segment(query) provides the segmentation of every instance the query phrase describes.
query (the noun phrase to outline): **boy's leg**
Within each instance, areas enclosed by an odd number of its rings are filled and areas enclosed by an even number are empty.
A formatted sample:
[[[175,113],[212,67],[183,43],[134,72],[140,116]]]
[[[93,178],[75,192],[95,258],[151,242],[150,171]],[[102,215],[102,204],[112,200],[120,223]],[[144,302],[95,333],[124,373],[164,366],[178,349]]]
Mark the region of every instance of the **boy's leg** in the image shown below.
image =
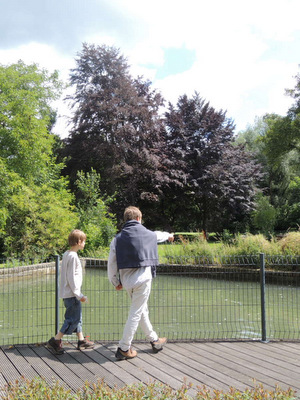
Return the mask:
[[[71,334],[75,331],[80,333],[82,330],[82,321],[81,302],[74,297],[72,298],[67,298],[63,299],[66,310],[65,313],[65,319],[63,324],[59,332],[53,337],[48,341],[47,346],[52,349],[55,354],[63,354],[64,350],[62,346],[62,342],[61,338],[62,338],[64,334]]]
[[[129,350],[135,333],[141,320],[144,311],[147,306],[147,302],[150,294],[151,284],[151,280],[138,286],[131,290],[128,290],[128,293],[131,298],[131,305],[128,318],[123,331],[123,336],[119,343],[119,348],[124,352]],[[147,336],[151,335],[151,331],[152,327],[150,321],[147,325],[145,319],[143,327],[144,326],[145,330],[147,326]],[[158,337],[157,336],[154,331],[154,336]]]
[[[65,316],[64,322],[60,330],[63,334],[71,335],[71,334],[75,332],[78,333],[82,331],[82,309],[81,302],[74,297],[70,298],[63,299],[65,307],[66,307]]]
[[[83,337],[80,339],[78,339],[77,348],[79,350],[89,349],[93,349],[94,347],[94,342],[90,341],[85,337],[84,338],[82,334],[81,336]]]

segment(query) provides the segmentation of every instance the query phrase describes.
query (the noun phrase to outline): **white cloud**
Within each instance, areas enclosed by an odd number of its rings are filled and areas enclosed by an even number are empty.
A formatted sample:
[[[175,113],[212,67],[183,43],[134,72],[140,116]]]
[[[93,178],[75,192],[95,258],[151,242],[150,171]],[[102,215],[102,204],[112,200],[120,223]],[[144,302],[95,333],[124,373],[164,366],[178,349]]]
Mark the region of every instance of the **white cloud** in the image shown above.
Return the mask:
[[[0,50],[0,63],[4,65],[18,62],[18,60],[22,60],[27,64],[37,63],[41,68],[44,68],[51,72],[55,70],[59,70],[62,79],[68,79],[69,69],[74,66],[74,59],[63,55],[57,51],[54,47],[45,44],[41,44],[37,42],[31,42],[31,43],[14,48],[6,50]]]
[[[237,129],[243,129],[249,123],[253,123],[256,115],[260,116],[267,112],[285,113],[292,101],[284,95],[284,88],[293,88],[295,84],[294,76],[298,73],[300,31],[299,26],[300,4],[299,0],[227,0],[184,0],[153,0],[149,2],[138,0],[86,0],[85,18],[89,16],[88,7],[95,11],[105,8],[105,17],[99,16],[99,26],[97,31],[97,16],[93,15],[92,21],[93,31],[82,30],[76,18],[76,25],[61,27],[60,37],[64,37],[63,32],[70,32],[67,42],[77,41],[99,44],[115,45],[127,57],[133,75],[143,75],[150,80],[166,99],[175,103],[180,95],[185,93],[191,95],[196,90],[217,109],[228,109],[228,115],[237,121]],[[34,42],[8,50],[0,50],[0,63],[7,64],[21,59],[27,63],[34,62],[50,70],[59,69],[62,78],[66,80],[70,69],[74,64],[74,55],[59,53],[56,47],[38,43],[38,36]],[[186,48],[194,51],[196,55],[195,63],[188,71],[159,80],[155,78],[157,70],[163,66],[165,54],[164,49],[171,48]],[[66,104],[58,103],[60,115],[69,113]],[[288,50],[282,51],[286,42],[289,46]],[[85,20],[85,27],[89,26],[89,21]],[[107,17],[106,25],[101,23]],[[69,18],[68,25],[73,20]]]

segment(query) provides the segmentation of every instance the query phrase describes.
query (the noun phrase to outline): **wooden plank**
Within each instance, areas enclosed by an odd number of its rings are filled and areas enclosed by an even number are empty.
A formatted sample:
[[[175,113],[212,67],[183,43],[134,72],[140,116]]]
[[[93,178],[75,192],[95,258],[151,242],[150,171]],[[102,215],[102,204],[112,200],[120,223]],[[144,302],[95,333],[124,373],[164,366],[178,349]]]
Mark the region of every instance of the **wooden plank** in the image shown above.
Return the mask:
[[[206,389],[212,390],[213,385],[212,384],[210,377],[208,377],[201,371],[197,367],[196,363],[189,364],[185,363],[186,359],[185,357],[181,357],[176,353],[173,352],[169,345],[165,346],[163,350],[157,354],[153,353],[152,349],[149,349],[149,345],[141,344],[137,344],[136,346],[139,350],[139,352],[143,352],[149,355],[151,359],[151,366],[155,361],[161,365],[156,367],[158,371],[158,379],[162,371],[166,371],[167,373],[171,373],[171,377],[176,377],[179,382],[179,387],[178,384],[175,388],[179,388],[184,385],[191,386],[186,393],[194,397],[197,393],[196,386],[204,386],[204,381],[205,383]],[[174,370],[178,371],[175,375],[173,371]],[[140,358],[145,357],[141,353]],[[213,381],[214,385],[216,382],[214,379]],[[163,384],[164,380],[160,379]],[[176,354],[176,357],[173,355]],[[172,366],[172,369],[169,367]]]
[[[182,354],[188,353],[189,358],[188,362],[191,363],[195,360],[198,364],[198,368],[202,369],[202,365],[208,366],[214,371],[218,371],[218,373],[222,374],[222,381],[226,387],[227,391],[231,387],[240,388],[243,390],[246,388],[251,388],[255,386],[248,369],[241,367],[236,370],[236,364],[229,359],[223,358],[222,354],[215,354],[211,352],[203,347],[199,349],[199,343],[196,347],[191,343],[186,343],[182,344],[177,342],[176,347],[176,352]],[[232,379],[240,383],[237,387],[236,383]]]
[[[170,376],[165,375],[164,371],[168,371],[169,365],[162,365],[159,370],[152,362],[146,361],[138,354],[138,356],[128,362],[130,360],[126,360],[127,364],[126,369],[130,368],[135,376],[140,379],[140,381],[146,384],[156,381],[164,383],[166,381],[162,378],[169,380]],[[169,384],[168,385],[173,388],[179,388],[185,383],[183,379],[179,382],[176,380]],[[152,349],[148,343],[142,351],[152,353]],[[114,354],[116,350],[116,346],[107,346],[112,352]],[[190,389],[188,393],[193,392],[195,395],[194,389]],[[122,365],[125,365],[124,361],[121,361]],[[139,371],[139,375],[143,376],[137,376],[137,371]],[[175,377],[171,377],[172,380]],[[176,385],[173,387],[172,384]]]
[[[96,350],[102,355],[102,356],[106,358],[107,362],[111,364],[110,368],[117,368],[119,376],[120,379],[126,383],[124,384],[133,384],[139,381],[140,380],[135,376],[136,372],[134,368],[131,368],[130,363],[133,360],[126,360],[125,364],[121,362],[115,358],[115,351],[106,346],[102,346]],[[116,351],[116,347],[114,344],[114,348]],[[126,363],[126,368],[125,366]]]
[[[4,387],[6,384],[7,383],[2,373],[0,373],[0,387]]]
[[[143,368],[138,368],[132,363],[131,362],[121,363],[118,360],[118,365],[121,367],[125,368],[130,374],[134,376],[135,380],[137,383],[139,382],[147,384],[150,382],[149,378],[149,374],[142,369]],[[117,349],[117,345],[108,343],[104,346],[111,354],[110,356],[112,361],[117,362],[115,358],[115,353]],[[104,353],[107,355],[110,353]]]
[[[76,344],[68,343],[68,347],[65,348],[67,352],[69,359],[67,363],[68,368],[69,368],[73,371],[75,371],[77,376],[79,376],[81,381],[84,382],[97,383],[98,378],[96,374],[87,367],[87,363],[91,363],[91,359],[89,358],[87,353],[94,351],[91,349],[82,351],[76,350],[77,341]],[[80,386],[78,384],[78,389],[82,389],[84,385]]]
[[[278,354],[279,358],[283,357],[286,360],[292,364],[295,364],[297,367],[300,363],[300,343],[292,343],[282,342],[276,343],[270,342],[266,344],[266,348],[270,349],[274,354]]]
[[[183,377],[184,376],[195,385],[203,386],[204,385],[212,389],[217,388],[221,390],[227,390],[230,386],[234,386],[239,389],[245,389],[246,385],[235,379],[227,376],[215,369],[215,364],[211,366],[204,362],[202,358],[198,357],[194,357],[194,353],[185,348],[183,352],[178,351],[178,345],[176,344],[169,343],[159,355],[161,360],[165,361],[166,365],[171,365],[181,371]]]
[[[255,378],[257,373],[256,366],[253,366],[250,362],[245,362],[241,356],[235,356],[231,354],[224,352],[222,349],[217,347],[216,345],[212,347],[205,343],[199,343],[195,344],[192,343],[188,344],[179,344],[179,346],[183,347],[183,351],[187,347],[192,346],[193,348],[192,352],[196,355],[205,357],[205,362],[210,363],[210,360],[215,361],[225,367],[224,374],[234,376],[239,379],[246,384],[248,381],[248,386],[251,387],[255,386],[255,382],[258,383],[263,383],[265,388],[270,390],[274,390],[274,379],[268,376],[261,373],[259,374],[259,378]],[[244,378],[240,377],[239,374],[241,374],[248,380],[244,382]],[[218,365],[217,363],[215,369]],[[226,373],[226,368],[228,369]]]
[[[56,382],[57,382],[62,386],[69,389],[68,385],[66,385],[64,381],[60,378],[60,376],[55,373],[41,357],[28,346],[23,346],[18,348],[18,350],[22,356],[26,359],[28,363],[30,363],[39,376],[43,379],[51,386]]]
[[[140,382],[147,384],[155,380],[166,384],[175,389],[180,389],[186,377],[186,383],[192,382],[195,386],[188,391],[191,396],[196,393],[195,385],[201,387],[204,383],[208,389],[228,390],[229,386],[233,386],[238,389],[254,386],[253,378],[262,383],[267,390],[274,389],[277,383],[283,390],[291,387],[299,392],[300,386],[300,343],[271,342],[267,344],[259,342],[210,342],[168,343],[162,352],[154,354],[149,344],[136,342],[135,346],[138,350],[138,357],[131,360],[117,361],[115,357],[116,343],[101,344],[96,342],[95,349],[81,351],[75,350],[75,344],[69,342],[65,346],[67,353],[60,356],[53,355],[45,346],[31,346],[27,345],[15,346],[10,349],[0,347],[0,391],[7,382],[14,383],[22,374],[26,378],[31,379],[35,376],[43,377],[50,385],[57,381],[63,387],[76,391],[82,389],[86,380],[92,383],[102,379],[111,387],[115,386],[121,388],[127,384]]]
[[[290,370],[293,372],[295,371],[295,367],[300,367],[300,350],[298,355],[295,351],[289,351],[289,348],[281,348],[280,344],[277,344],[277,346],[269,346],[269,344],[260,343],[256,343],[255,347],[254,347],[257,351],[256,356],[258,358],[263,359],[269,362],[276,365],[280,364],[280,367]],[[251,343],[243,343],[241,349],[246,352],[251,354],[253,350]]]
[[[274,379],[274,385],[277,383],[280,387],[285,388],[292,387],[299,390],[300,383],[290,378],[288,374],[283,370],[282,373],[272,370],[270,364],[259,359],[255,356],[259,351],[257,346],[257,343],[253,343],[253,348],[250,354],[246,352],[242,352],[242,348],[243,342],[235,343],[237,342],[219,342],[214,346],[219,346],[222,351],[229,353],[229,355],[234,356],[239,359],[243,361],[243,365],[247,365],[254,371],[256,371],[256,375],[261,382],[260,375],[266,375]],[[208,342],[207,345],[211,347],[211,343]],[[241,361],[236,363],[241,365]]]
[[[101,348],[104,347],[100,344],[92,351],[88,355],[92,361],[100,365],[103,369],[103,375],[99,374],[99,378],[104,378],[105,382],[111,387],[115,386],[119,388],[124,386],[128,383],[133,383],[133,379],[131,375],[124,371],[116,363],[112,362],[106,357],[101,354]],[[128,379],[128,382],[125,380]]]
[[[28,361],[23,356],[18,350],[18,346],[16,346],[12,348],[5,351],[6,357],[10,360],[13,365],[17,366],[19,372],[21,376],[25,377],[31,380],[37,377],[38,375],[36,371]]]
[[[162,382],[168,385],[174,389],[178,389],[182,386],[182,382],[181,377],[179,379],[174,376],[171,369],[167,366],[160,364],[156,362],[150,358],[145,353],[145,357],[137,357],[133,359],[124,361],[118,361],[119,365],[124,365],[125,369],[128,363],[132,364],[149,374],[149,378],[157,381]]]
[[[185,375],[180,369],[176,368],[174,361],[170,363],[168,357],[167,359],[162,355],[166,351],[165,347],[163,351],[156,354],[153,353],[152,349],[148,344],[136,343],[135,346],[139,351],[139,355],[137,359],[143,360],[148,371],[153,368],[152,373],[155,379],[167,384],[174,389],[180,389],[185,382]],[[197,381],[191,376],[188,383],[197,384]],[[190,392],[196,394],[195,390],[191,388]]]
[[[295,372],[295,367],[293,368],[286,362],[281,362],[278,358],[274,358],[273,353],[269,353],[267,349],[267,344],[257,342],[254,347],[253,345],[251,348],[247,347],[247,343],[238,343],[240,344],[232,343],[231,348],[237,348],[246,355],[251,354],[260,365],[268,369],[268,371],[273,371],[277,377],[285,380],[285,382],[290,382],[290,384],[293,384],[293,380],[299,381],[299,370]],[[285,379],[288,374],[288,381]]]
[[[9,349],[3,350],[5,349],[0,349],[0,371],[4,378],[7,383],[13,383],[20,378],[21,374],[20,372],[17,368],[10,360],[6,355],[6,351],[9,351]]]
[[[276,342],[275,345],[279,345],[279,347],[284,347],[291,348],[296,351],[299,356],[300,352],[300,341],[297,342]],[[268,343],[271,345],[275,343],[273,342]],[[298,339],[300,340],[300,338]]]
[[[78,374],[77,370],[78,366],[79,366],[77,362],[72,362],[72,358],[69,356],[67,351],[61,355],[55,355],[47,348],[43,346],[38,347],[32,347],[35,353],[44,360],[46,364],[50,367],[55,374],[59,376],[72,391],[75,392],[80,388],[84,387],[84,382]],[[66,351],[68,346],[65,346]]]
[[[3,375],[2,374],[1,372],[0,374],[0,399],[7,397],[5,391],[6,393],[6,389],[7,383]]]
[[[94,350],[87,350],[81,351],[75,350],[75,344],[73,349],[68,350],[68,353],[78,361],[85,368],[93,374],[93,380],[95,383],[103,380],[109,387],[113,387],[116,385],[120,387],[126,384],[118,378],[101,365],[102,361],[106,362],[106,359],[102,357],[99,358],[97,354],[94,354]],[[95,350],[103,345],[96,343]]]

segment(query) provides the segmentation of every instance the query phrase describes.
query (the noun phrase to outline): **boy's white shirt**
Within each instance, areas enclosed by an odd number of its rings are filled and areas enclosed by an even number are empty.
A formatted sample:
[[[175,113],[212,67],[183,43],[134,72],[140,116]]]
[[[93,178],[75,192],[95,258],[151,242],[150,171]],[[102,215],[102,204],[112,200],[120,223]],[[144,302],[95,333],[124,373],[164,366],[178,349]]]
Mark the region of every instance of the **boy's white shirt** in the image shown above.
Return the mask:
[[[66,298],[75,297],[79,300],[84,296],[81,292],[82,280],[82,266],[79,258],[77,252],[68,250],[63,254],[61,269],[60,272],[61,276],[60,281],[60,298]]]
[[[119,272],[117,265],[116,253],[115,242],[115,237],[110,244],[110,250],[108,260],[108,279],[114,286],[118,286],[121,282],[123,287],[127,290],[131,289],[136,286],[148,280],[152,279],[151,267],[130,268],[122,269]],[[160,243],[167,241],[172,235],[168,232],[155,231],[157,238],[157,242]]]

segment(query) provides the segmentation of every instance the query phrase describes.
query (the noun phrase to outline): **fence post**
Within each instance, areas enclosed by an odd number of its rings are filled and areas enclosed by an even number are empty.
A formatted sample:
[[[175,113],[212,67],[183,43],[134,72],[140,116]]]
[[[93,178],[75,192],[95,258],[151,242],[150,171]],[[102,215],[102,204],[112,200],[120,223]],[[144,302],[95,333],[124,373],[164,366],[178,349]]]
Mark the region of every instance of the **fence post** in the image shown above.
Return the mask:
[[[266,318],[265,297],[265,255],[264,253],[260,253],[260,282],[261,302],[261,320],[262,338],[262,342],[267,343],[266,328]]]
[[[55,255],[55,335],[58,333],[59,329],[59,265],[60,259],[59,255]]]

